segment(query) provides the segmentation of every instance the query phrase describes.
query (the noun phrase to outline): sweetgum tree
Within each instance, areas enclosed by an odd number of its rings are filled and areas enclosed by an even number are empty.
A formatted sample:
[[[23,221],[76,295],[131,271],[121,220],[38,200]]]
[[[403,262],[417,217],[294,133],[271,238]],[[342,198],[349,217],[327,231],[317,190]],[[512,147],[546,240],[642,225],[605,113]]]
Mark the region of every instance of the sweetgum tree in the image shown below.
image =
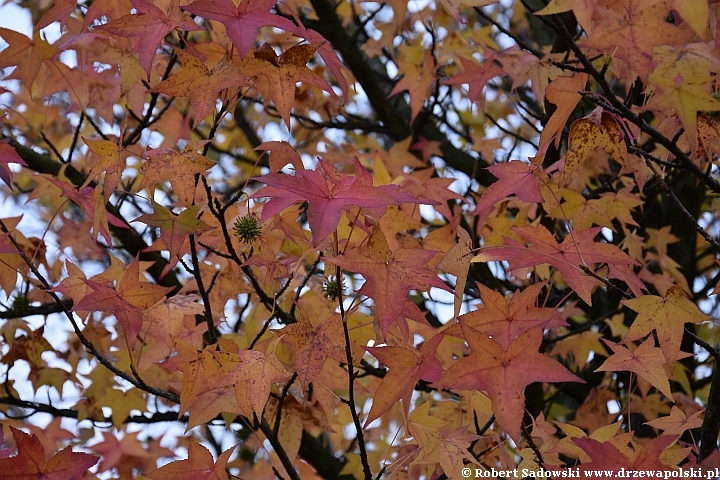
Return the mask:
[[[585,470],[650,470],[671,475],[719,466],[720,395],[718,305],[720,102],[715,81],[720,70],[717,3],[709,0],[394,1],[274,0],[59,0],[18,2],[35,19],[32,37],[3,27],[0,174],[3,183],[0,246],[2,418],[4,440],[0,456],[0,478],[298,479],[465,478],[462,470],[517,470],[533,477],[543,469],[558,478]]]

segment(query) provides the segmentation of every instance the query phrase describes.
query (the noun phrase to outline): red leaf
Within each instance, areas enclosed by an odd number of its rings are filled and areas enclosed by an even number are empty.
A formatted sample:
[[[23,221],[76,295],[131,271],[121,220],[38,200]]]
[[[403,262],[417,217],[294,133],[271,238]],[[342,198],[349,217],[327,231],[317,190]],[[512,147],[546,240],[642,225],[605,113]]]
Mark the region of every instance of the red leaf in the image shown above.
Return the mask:
[[[358,293],[374,298],[376,313],[381,331],[385,336],[394,321],[399,319],[403,320],[404,303],[400,300],[405,298],[411,289],[426,290],[433,286],[453,293],[452,291],[434,272],[424,266],[435,256],[435,251],[420,249],[399,249],[391,251],[381,229],[377,228],[371,236],[366,247],[353,249],[340,256],[324,259],[326,263],[337,265],[349,271],[360,273],[367,279]],[[407,326],[404,320],[401,324],[402,332],[407,333]]]
[[[19,453],[13,457],[0,459],[0,479],[17,480],[80,480],[88,469],[97,463],[99,458],[85,453],[73,452],[70,446],[53,455],[54,456],[47,462],[45,452],[38,438],[34,435],[30,435],[20,430],[10,427]]]
[[[518,160],[492,165],[486,169],[499,179],[487,188],[483,193],[472,215],[476,215],[489,208],[492,208],[497,202],[502,200],[509,195],[516,194],[520,200],[530,203],[543,202],[543,198],[541,194],[539,178],[535,174],[537,167]]]
[[[463,390],[477,389],[485,391],[491,399],[494,412],[499,422],[514,440],[518,442],[524,409],[524,399],[523,392],[526,386],[535,382],[573,382],[586,383],[559,363],[538,351],[542,338],[542,331],[534,329],[523,334],[513,341],[505,351],[501,345],[483,333],[461,322],[462,330],[466,340],[470,346],[472,353],[456,362],[446,371],[441,380],[432,385],[438,388],[453,388]]]
[[[367,351],[389,368],[388,372],[379,385],[374,395],[371,409],[365,422],[366,426],[392,408],[398,400],[402,400],[405,416],[409,411],[411,396],[418,380],[422,379],[429,382],[439,380],[442,373],[442,367],[435,355],[435,351],[445,335],[440,334],[423,343],[420,351],[410,346],[403,345],[379,347],[366,347]]]
[[[106,31],[112,34],[126,38],[133,37],[140,37],[138,49],[140,63],[149,77],[153,59],[158,48],[167,34],[177,28],[181,28],[187,31],[196,31],[201,29],[188,14],[183,14],[180,10],[177,0],[171,2],[166,13],[146,0],[131,0],[133,6],[136,10],[137,14],[129,14],[96,28],[96,30]]]
[[[501,294],[477,282],[477,286],[483,302],[482,306],[476,310],[465,314],[460,317],[462,322],[488,335],[500,344],[503,349],[507,349],[514,339],[529,330],[536,328],[544,329],[558,327],[567,324],[559,315],[557,310],[552,308],[539,308],[534,305],[540,292],[545,283],[534,284],[514,294],[511,299],[507,299]],[[442,333],[463,337],[460,325],[455,325]]]
[[[280,16],[270,13],[270,9],[276,4],[278,0],[244,0],[237,6],[230,0],[197,0],[183,9],[207,19],[216,20],[224,24],[228,35],[243,58],[254,45],[258,34],[258,30],[261,26],[268,25],[287,31],[293,31],[297,28],[292,22]]]
[[[587,304],[591,305],[591,295],[596,279],[585,274],[580,266],[590,266],[597,263],[633,265],[638,263],[614,245],[594,241],[602,227],[574,231],[566,236],[562,243],[558,244],[552,234],[542,224],[535,227],[513,227],[512,229],[529,243],[523,244],[505,236],[506,245],[486,247],[472,262],[481,262],[503,260],[509,261],[512,269],[524,268],[544,264],[550,264],[560,272],[565,280]]]
[[[263,207],[261,223],[292,204],[308,200],[308,221],[313,234],[313,244],[316,248],[337,226],[343,209],[352,205],[372,209],[379,217],[383,214],[387,205],[398,205],[402,203],[422,203],[418,199],[408,194],[398,192],[395,185],[372,186],[372,178],[359,161],[356,161],[356,176],[349,176],[340,173],[330,164],[320,159],[317,170],[296,171],[294,176],[283,174],[272,174],[254,178],[269,185],[255,193],[250,198],[270,197],[272,199]]]

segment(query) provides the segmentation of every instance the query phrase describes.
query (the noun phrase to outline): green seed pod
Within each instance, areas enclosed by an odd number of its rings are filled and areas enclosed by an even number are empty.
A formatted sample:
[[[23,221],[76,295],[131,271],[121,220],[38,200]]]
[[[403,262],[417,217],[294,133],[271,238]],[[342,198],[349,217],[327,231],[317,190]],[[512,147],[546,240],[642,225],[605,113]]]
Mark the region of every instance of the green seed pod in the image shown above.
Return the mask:
[[[344,291],[344,283],[342,278],[339,283],[337,278],[332,277],[327,279],[324,283],[324,295],[328,298],[333,301],[337,300]]]
[[[18,294],[13,298],[11,308],[13,310],[21,313],[26,311],[30,306],[30,301],[27,295],[20,293],[22,294]]]
[[[259,237],[261,230],[257,218],[252,215],[246,215],[237,219],[233,227],[235,235],[242,241],[245,243],[252,243]]]

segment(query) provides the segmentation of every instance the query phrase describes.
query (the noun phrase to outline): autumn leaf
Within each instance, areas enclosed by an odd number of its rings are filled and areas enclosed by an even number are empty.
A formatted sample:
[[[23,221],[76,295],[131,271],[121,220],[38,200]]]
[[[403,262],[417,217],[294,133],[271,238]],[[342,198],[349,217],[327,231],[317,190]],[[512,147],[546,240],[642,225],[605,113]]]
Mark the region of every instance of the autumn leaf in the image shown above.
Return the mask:
[[[500,344],[483,333],[461,322],[462,332],[472,351],[471,354],[453,363],[440,380],[432,385],[438,388],[451,388],[461,390],[479,389],[485,391],[493,403],[493,410],[499,422],[511,438],[519,439],[525,399],[523,393],[526,386],[535,382],[573,382],[586,383],[581,378],[577,377],[556,361],[538,352],[543,333],[536,329],[530,330],[519,336],[504,351]]]
[[[367,351],[388,368],[388,372],[379,385],[373,398],[373,403],[364,425],[367,426],[394,406],[398,400],[402,400],[406,417],[410,408],[410,399],[417,381],[421,379],[427,382],[433,382],[439,380],[442,374],[442,367],[439,360],[435,356],[435,350],[444,337],[441,333],[424,342],[420,350],[406,345],[398,345],[379,347],[365,347]]]
[[[342,174],[330,164],[319,158],[317,170],[295,171],[294,175],[270,174],[255,179],[269,185],[254,193],[251,198],[271,197],[270,201],[264,206],[260,222],[264,222],[272,215],[297,202],[308,201],[308,222],[313,233],[313,245],[317,247],[337,226],[342,214],[342,210],[350,206],[358,206],[366,208],[379,216],[383,214],[387,205],[398,205],[404,202],[419,203],[417,199],[408,194],[399,192],[395,185],[373,186],[371,176],[360,163],[356,160],[355,177]]]
[[[556,149],[559,145],[561,138],[562,129],[578,103],[582,97],[579,91],[584,89],[588,79],[589,75],[585,73],[577,73],[570,76],[560,76],[548,85],[545,91],[546,99],[557,107],[545,126],[541,133],[539,154],[531,161],[535,165],[541,165],[544,158],[544,154],[551,143],[554,141]]]
[[[102,185],[98,184],[95,189],[89,186],[78,191],[75,186],[67,182],[57,179],[50,178],[46,180],[61,191],[63,196],[69,199],[81,208],[93,222],[93,237],[102,236],[108,245],[112,245],[112,238],[109,231],[109,224],[117,227],[126,228],[127,224],[124,223],[113,214],[108,212],[105,207],[103,191]]]
[[[332,95],[335,95],[330,85],[306,66],[315,53],[315,47],[309,44],[298,44],[277,56],[270,45],[264,44],[263,46],[244,59],[241,66],[242,73],[249,77],[265,77],[268,82],[269,95],[280,115],[290,130],[290,114],[295,100],[296,82],[304,82],[314,85],[326,91]]]
[[[678,356],[686,322],[687,323],[701,323],[708,320],[708,316],[701,312],[697,306],[687,298],[685,293],[679,286],[673,286],[667,292],[665,298],[652,295],[646,295],[642,297],[623,301],[624,305],[638,313],[623,341],[628,342],[637,340],[649,334],[652,330],[656,331],[660,347],[668,363],[673,364]]]
[[[604,10],[602,16],[588,37],[580,42],[582,46],[596,49],[607,55],[611,55],[626,61],[642,82],[646,83],[650,73],[655,65],[653,56],[654,48],[663,45],[676,45],[688,42],[690,35],[682,29],[666,21],[669,10],[665,3],[656,3],[651,5],[644,5],[641,9],[637,4],[630,8],[618,10]]]
[[[214,374],[215,379],[211,381],[215,388],[231,385],[234,387],[238,404],[246,416],[256,415],[261,419],[263,410],[270,394],[271,388],[275,383],[284,382],[292,376],[285,368],[275,354],[275,350],[281,339],[279,338],[270,342],[265,353],[252,350],[239,350],[238,355],[240,363],[228,373],[223,372]]]
[[[611,114],[603,111],[601,107],[597,109],[586,117],[574,121],[571,125],[568,140],[569,144],[565,160],[565,165],[560,178],[560,184],[565,183],[570,176],[584,161],[593,150],[600,148],[616,161],[623,165],[627,164],[627,148],[622,140],[623,134],[620,127]]]
[[[422,58],[419,62],[409,59],[398,59],[398,64],[402,66],[403,71],[407,72],[395,85],[389,94],[389,97],[405,91],[409,92],[411,112],[411,118],[415,118],[420,112],[423,106],[428,91],[436,79],[435,72],[435,62],[431,52],[427,50]]]
[[[216,462],[213,458],[209,450],[195,441],[191,441],[188,446],[188,458],[171,462],[156,470],[143,474],[148,478],[152,480],[227,480],[226,465],[235,448],[234,446],[222,452]]]
[[[412,463],[416,465],[428,465],[440,464],[444,471],[448,472],[449,476],[452,480],[459,479],[458,473],[462,472],[466,462],[480,467],[479,462],[470,454],[465,446],[480,437],[466,432],[466,428],[461,427],[452,431],[445,429],[447,422],[429,414],[430,402],[425,402],[414,410],[410,415],[408,425],[408,431],[414,437],[418,447],[418,453]]]
[[[580,468],[584,471],[601,469],[619,472],[622,468],[626,471],[659,471],[675,470],[674,465],[666,465],[660,462],[659,455],[679,438],[674,435],[664,435],[655,438],[649,442],[638,452],[630,458],[609,442],[602,443],[596,440],[588,438],[576,438],[572,441],[582,448],[591,458],[591,462],[583,464]]]
[[[38,438],[34,435],[30,435],[11,427],[13,438],[18,450],[17,456],[5,458],[0,458],[0,479],[17,480],[80,480],[88,469],[98,462],[99,458],[85,453],[73,452],[69,446],[57,453],[47,460],[45,452]]]
[[[69,16],[72,14],[77,6],[77,2],[73,0],[58,0],[54,2],[53,7],[46,12],[35,26],[33,30],[38,31],[57,21],[60,23],[61,32],[64,28]]]
[[[463,71],[442,82],[444,85],[469,84],[468,97],[471,101],[476,101],[478,97],[482,92],[488,81],[495,77],[507,74],[498,63],[495,62],[494,55],[490,54],[485,60],[482,66],[473,60],[461,56],[460,61]]]
[[[480,308],[465,314],[459,317],[460,325],[454,325],[443,332],[447,335],[463,336],[462,323],[486,334],[501,345],[503,349],[507,349],[514,340],[527,331],[536,328],[554,328],[566,324],[555,309],[539,307],[534,307],[540,291],[545,287],[545,283],[530,285],[523,290],[517,292],[509,299],[497,292],[477,282],[477,286],[483,303]]]
[[[12,66],[17,66],[9,78],[16,78],[20,80],[22,85],[31,91],[36,78],[37,77],[44,62],[54,57],[58,52],[57,48],[51,45],[40,36],[40,32],[34,32],[32,39],[18,32],[5,28],[0,28],[0,36],[4,41],[8,43],[8,47],[3,50],[0,59],[0,68],[6,68]]]
[[[543,8],[535,12],[535,15],[553,15],[568,11],[572,11],[580,24],[586,32],[590,33],[595,23],[593,19],[600,14],[603,7],[593,0],[551,0]]]
[[[166,181],[170,181],[174,191],[182,203],[187,207],[192,206],[196,188],[195,175],[200,174],[213,167],[216,164],[197,152],[197,150],[203,147],[208,141],[189,142],[181,151],[170,149],[163,149],[146,151],[144,156],[148,159],[140,168],[143,177],[138,189],[140,190],[150,187],[152,192],[157,184]]]
[[[453,292],[432,270],[424,266],[434,255],[433,251],[401,248],[391,252],[381,228],[375,229],[366,246],[351,250],[340,256],[325,258],[325,262],[339,266],[348,271],[361,273],[367,279],[358,293],[373,298],[377,318],[382,334],[386,335],[392,324],[398,320],[403,332],[407,333],[406,321],[402,317],[403,303],[398,300],[405,298],[411,289],[424,290],[434,287]]]
[[[662,430],[664,435],[682,435],[686,430],[698,428],[702,426],[703,420],[699,417],[705,413],[704,410],[697,411],[689,417],[679,408],[674,404],[668,416],[658,418],[644,423],[647,425]]]
[[[140,282],[139,260],[135,259],[129,266],[118,283],[116,288],[91,280],[82,281],[95,292],[85,296],[74,305],[75,310],[100,311],[113,312],[124,332],[130,348],[134,347],[137,335],[142,327],[142,312],[152,306],[164,296],[170,289],[146,281]]]
[[[289,143],[282,141],[270,141],[268,142],[263,142],[254,149],[257,150],[269,152],[268,161],[271,173],[279,173],[289,162],[295,170],[304,170],[304,166],[302,160],[297,152]]]
[[[603,340],[613,353],[596,371],[630,371],[636,373],[647,381],[667,397],[672,399],[672,394],[668,378],[664,366],[666,362],[661,349],[654,347],[654,338],[648,337],[641,345],[637,347],[631,352],[625,347],[604,339]]]
[[[137,13],[129,14],[97,27],[96,30],[105,31],[118,36],[129,38],[140,37],[137,49],[141,65],[149,77],[153,59],[165,36],[175,29],[182,29],[186,31],[196,31],[201,29],[192,19],[189,14],[181,12],[179,6],[179,0],[171,1],[166,13],[146,0],[130,0]]]
[[[327,359],[333,359],[341,363],[347,361],[344,332],[341,317],[337,314],[330,317],[315,328],[306,314],[301,314],[299,322],[274,331],[282,337],[282,343],[289,345],[294,351],[293,363],[296,371],[304,385],[315,380],[323,368]],[[362,356],[353,355],[357,358]]]
[[[12,188],[12,172],[7,164],[11,163],[15,163],[20,165],[27,166],[26,162],[21,158],[13,147],[4,141],[0,141],[0,178],[8,187]]]
[[[103,441],[91,446],[91,450],[100,454],[103,459],[98,466],[98,471],[103,472],[115,468],[121,476],[131,477],[134,469],[139,469],[143,471],[153,470],[159,457],[173,456],[171,450],[159,446],[161,438],[151,441],[146,447],[138,438],[139,432],[128,432],[120,439],[107,432],[102,432]]]
[[[103,174],[102,179],[104,198],[106,202],[120,181],[122,172],[125,166],[124,160],[121,156],[122,148],[116,144],[107,140],[90,140],[83,137],[83,141],[93,153],[99,157],[88,174],[85,181],[80,187],[81,190],[88,186],[99,175]]]
[[[229,57],[223,59],[211,68],[207,66],[192,54],[180,49],[174,49],[183,69],[153,87],[150,91],[169,95],[189,98],[195,115],[195,124],[200,123],[215,109],[215,100],[221,90],[247,85],[246,78],[242,70]]]
[[[189,208],[176,215],[166,208],[156,202],[152,201],[154,212],[151,214],[145,214],[135,219],[135,222],[142,222],[146,224],[160,229],[160,237],[165,247],[169,252],[171,261],[168,263],[163,272],[165,273],[175,266],[186,242],[189,235],[196,235],[211,229],[212,228],[197,218],[198,216],[200,207],[196,205]]]
[[[183,375],[182,388],[180,394],[180,407],[179,416],[190,409],[191,417],[188,422],[187,429],[210,420],[222,412],[243,413],[248,410],[241,410],[237,402],[233,388],[226,385],[216,386],[217,379],[222,378],[238,366],[240,359],[236,353],[218,351],[217,345],[199,350],[190,343],[176,338],[174,344],[174,355],[169,358],[161,364],[163,368],[171,370],[182,371]]]
[[[412,176],[406,176],[406,181],[401,185],[405,190],[419,198],[433,199],[439,201],[439,205],[435,205],[435,209],[446,219],[451,223],[455,222],[454,216],[448,204],[452,205],[458,203],[453,200],[464,200],[464,197],[453,191],[450,187],[455,182],[455,178],[445,178],[435,175],[435,168],[428,168],[414,171]],[[410,156],[409,152],[404,152]]]
[[[585,230],[576,230],[566,236],[562,244],[557,244],[551,233],[543,225],[535,227],[512,227],[512,231],[516,233],[526,240],[527,245],[505,236],[506,245],[485,247],[480,254],[473,258],[472,262],[485,262],[493,260],[508,260],[513,270],[547,263],[555,267],[562,274],[564,279],[589,306],[591,303],[591,294],[596,280],[583,272],[580,266],[590,266],[597,263],[606,263],[612,265],[633,265],[637,263],[614,245],[593,241],[602,228],[598,227]]]
[[[520,200],[530,203],[542,202],[543,198],[540,189],[540,182],[537,171],[537,167],[518,160],[514,160],[509,162],[501,163],[487,167],[488,171],[499,179],[485,189],[476,206],[473,215],[479,214],[485,210],[493,207],[500,201],[509,195],[516,194]]]
[[[706,48],[700,44],[681,47],[659,47],[654,59],[660,63],[650,75],[648,79],[654,91],[647,104],[649,110],[658,112],[671,111],[678,117],[688,135],[691,152],[694,156],[698,147],[698,113],[703,112],[715,112],[720,110],[720,101],[712,95],[708,87],[711,78],[715,76],[720,70],[720,63],[714,55],[710,55]]]
[[[197,0],[183,8],[187,11],[203,18],[220,21],[226,28],[227,34],[239,52],[241,57],[245,57],[255,43],[259,28],[264,25],[269,25],[287,31],[294,31],[296,27],[292,22],[280,16],[270,13],[270,9],[276,4],[278,0],[244,0],[236,6],[231,0]]]
[[[466,230],[461,227],[457,228],[458,243],[453,246],[447,253],[442,262],[438,265],[438,269],[456,276],[456,280],[454,306],[454,316],[457,317],[461,308],[466,284],[471,260],[473,257],[472,240]]]

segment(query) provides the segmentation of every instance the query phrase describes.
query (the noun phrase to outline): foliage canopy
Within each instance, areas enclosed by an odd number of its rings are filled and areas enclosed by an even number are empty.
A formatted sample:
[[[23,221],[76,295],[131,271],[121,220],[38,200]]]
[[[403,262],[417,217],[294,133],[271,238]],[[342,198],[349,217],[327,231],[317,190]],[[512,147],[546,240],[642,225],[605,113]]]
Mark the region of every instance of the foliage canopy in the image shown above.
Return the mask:
[[[16,2],[33,16],[32,35],[0,27],[2,80],[0,161],[3,207],[0,223],[0,358],[1,478],[295,479],[466,478],[462,469],[548,471],[559,477],[582,470],[655,470],[719,467],[720,396],[718,307],[720,186],[717,75],[720,71],[717,2],[706,0],[459,0],[421,1],[247,0],[35,0]]]

